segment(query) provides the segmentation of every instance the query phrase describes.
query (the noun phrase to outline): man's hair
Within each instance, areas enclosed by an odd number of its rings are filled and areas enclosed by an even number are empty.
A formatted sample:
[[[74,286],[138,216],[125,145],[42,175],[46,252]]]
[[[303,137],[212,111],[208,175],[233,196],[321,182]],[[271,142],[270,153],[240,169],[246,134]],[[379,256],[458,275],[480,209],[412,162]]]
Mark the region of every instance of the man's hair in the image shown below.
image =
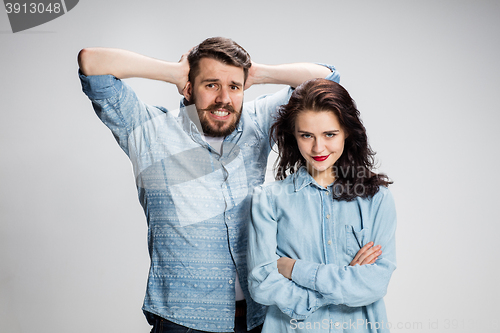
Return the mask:
[[[348,92],[340,85],[332,81],[324,79],[314,79],[305,82],[296,88],[287,104],[279,108],[276,122],[271,126],[271,144],[276,141],[278,148],[279,159],[276,163],[276,180],[286,179],[287,175],[294,173],[302,166],[306,166],[306,162],[299,150],[295,135],[295,123],[298,115],[303,111],[326,112],[331,112],[335,114],[346,136],[343,153],[333,166],[333,170],[335,178],[334,189],[337,199],[350,201],[358,197],[370,197],[377,193],[380,185],[386,186],[392,183],[385,174],[377,174],[373,172],[375,154],[369,146],[365,128],[360,119],[360,114]]]
[[[222,37],[213,37],[207,39],[192,49],[188,55],[188,60],[190,68],[189,77],[189,82],[193,83],[200,70],[199,65],[199,61],[203,58],[211,58],[221,62],[224,64],[243,68],[244,72],[244,80],[246,81],[248,75],[248,71],[251,66],[251,62],[250,55],[239,45],[231,39]]]

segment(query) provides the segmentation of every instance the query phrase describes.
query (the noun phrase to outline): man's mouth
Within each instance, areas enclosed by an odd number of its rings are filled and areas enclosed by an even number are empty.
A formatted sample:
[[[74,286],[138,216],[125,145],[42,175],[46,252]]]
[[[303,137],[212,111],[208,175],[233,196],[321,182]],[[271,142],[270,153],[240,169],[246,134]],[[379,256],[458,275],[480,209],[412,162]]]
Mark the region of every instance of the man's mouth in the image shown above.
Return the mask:
[[[225,104],[218,103],[217,104],[211,105],[205,109],[200,110],[202,111],[209,112],[214,119],[222,121],[226,120],[229,118],[230,114],[235,112],[234,108],[229,104],[223,105]]]
[[[228,115],[229,115],[229,111],[225,110],[215,110],[211,111],[211,114],[215,115],[219,117],[224,117]]]
[[[330,155],[326,155],[322,156],[313,156],[313,159],[316,161],[322,161],[326,160],[329,156]]]

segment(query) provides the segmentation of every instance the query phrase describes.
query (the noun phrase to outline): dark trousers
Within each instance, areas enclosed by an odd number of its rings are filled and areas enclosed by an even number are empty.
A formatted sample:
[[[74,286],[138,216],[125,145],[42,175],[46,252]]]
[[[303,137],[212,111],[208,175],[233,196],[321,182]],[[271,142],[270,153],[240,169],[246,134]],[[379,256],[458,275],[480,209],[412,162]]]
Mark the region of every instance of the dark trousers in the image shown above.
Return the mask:
[[[160,317],[155,315],[151,315],[149,319],[151,324],[152,321],[153,327],[150,333],[207,333],[206,331],[202,331],[189,328],[179,325]],[[262,325],[255,328],[250,331],[247,331],[246,324],[246,305],[243,300],[243,303],[237,302],[237,305],[235,321],[235,333],[260,333],[262,329]]]

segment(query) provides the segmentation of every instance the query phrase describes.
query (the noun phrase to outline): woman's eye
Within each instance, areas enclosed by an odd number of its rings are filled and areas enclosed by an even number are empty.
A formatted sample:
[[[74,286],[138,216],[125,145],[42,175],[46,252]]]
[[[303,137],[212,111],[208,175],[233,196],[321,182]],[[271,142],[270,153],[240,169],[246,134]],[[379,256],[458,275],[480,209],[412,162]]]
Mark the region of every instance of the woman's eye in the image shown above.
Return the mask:
[[[309,134],[302,134],[302,137],[305,138],[311,138],[311,135]]]
[[[326,137],[331,138],[335,136],[335,133],[328,133],[327,132]]]

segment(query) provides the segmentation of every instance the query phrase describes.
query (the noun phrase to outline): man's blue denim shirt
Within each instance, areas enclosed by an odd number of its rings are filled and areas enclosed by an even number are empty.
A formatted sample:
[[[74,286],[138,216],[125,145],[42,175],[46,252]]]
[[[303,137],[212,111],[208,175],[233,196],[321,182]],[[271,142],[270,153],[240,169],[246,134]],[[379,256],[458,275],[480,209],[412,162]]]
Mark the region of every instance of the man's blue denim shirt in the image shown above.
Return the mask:
[[[235,313],[235,288],[236,268],[247,304],[247,325],[250,330],[263,322],[265,308],[252,300],[248,292],[246,252],[247,248],[247,230],[250,217],[250,202],[253,189],[264,182],[267,160],[270,152],[269,129],[278,107],[288,102],[292,89],[286,88],[274,94],[261,97],[253,101],[244,103],[240,122],[235,131],[224,139],[221,154],[215,150],[203,139],[194,107],[184,107],[181,102],[180,110],[171,111],[143,103],[129,86],[113,76],[86,76],[79,73],[84,93],[89,97],[98,116],[112,132],[120,146],[132,162],[140,201],[148,221],[148,244],[151,263],[143,309],[147,315],[151,313],[181,325],[199,330],[215,332],[233,332]],[[338,82],[339,76],[334,67],[328,66],[333,72],[326,78]]]
[[[249,228],[248,241],[249,291],[255,301],[269,306],[262,333],[289,332],[388,332],[390,327],[388,323],[383,299],[392,273],[396,267],[395,246],[396,212],[393,198],[388,188],[382,186],[372,198],[357,198],[352,201],[341,201],[332,199],[333,185],[323,188],[310,176],[304,166],[284,180],[264,185],[255,189],[252,201],[252,221]],[[374,264],[348,266],[361,247],[371,241],[382,246],[382,254]],[[295,259],[291,281],[278,272],[277,261],[282,255]]]

